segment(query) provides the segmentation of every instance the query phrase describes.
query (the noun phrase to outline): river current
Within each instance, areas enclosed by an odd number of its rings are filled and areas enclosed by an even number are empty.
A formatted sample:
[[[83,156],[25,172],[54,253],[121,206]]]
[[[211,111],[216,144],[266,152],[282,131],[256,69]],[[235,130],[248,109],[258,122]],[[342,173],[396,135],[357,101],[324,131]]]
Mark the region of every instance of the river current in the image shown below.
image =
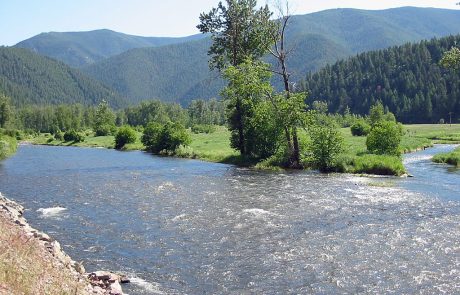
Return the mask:
[[[126,273],[132,278],[132,283],[124,286],[125,293],[134,294],[443,294],[460,293],[460,171],[433,163],[429,159],[432,154],[454,148],[450,146],[440,146],[406,156],[405,165],[414,178],[378,177],[361,177],[350,175],[324,175],[313,172],[295,172],[273,173],[199,161],[156,157],[142,152],[119,152],[114,150],[22,145],[15,156],[0,163],[0,190],[4,195],[21,203],[27,208],[25,215],[31,225],[48,233],[59,241],[66,252],[90,271],[102,269]]]

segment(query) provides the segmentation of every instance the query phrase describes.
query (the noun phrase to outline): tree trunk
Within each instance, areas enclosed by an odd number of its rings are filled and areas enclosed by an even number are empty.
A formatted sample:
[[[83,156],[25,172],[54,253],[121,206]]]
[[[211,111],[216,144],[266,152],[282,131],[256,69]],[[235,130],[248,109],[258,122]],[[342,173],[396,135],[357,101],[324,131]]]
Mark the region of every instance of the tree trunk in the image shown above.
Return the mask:
[[[303,167],[300,162],[300,149],[298,139],[297,130],[295,126],[294,126],[292,131],[293,143],[293,149],[291,155],[291,159],[290,163],[291,167],[289,168],[298,169],[302,169]]]
[[[237,119],[238,139],[239,137],[238,146],[239,150],[241,155],[246,155],[245,141],[244,134],[244,130],[242,114],[241,103],[240,99],[237,99],[236,106],[235,106],[237,114]]]

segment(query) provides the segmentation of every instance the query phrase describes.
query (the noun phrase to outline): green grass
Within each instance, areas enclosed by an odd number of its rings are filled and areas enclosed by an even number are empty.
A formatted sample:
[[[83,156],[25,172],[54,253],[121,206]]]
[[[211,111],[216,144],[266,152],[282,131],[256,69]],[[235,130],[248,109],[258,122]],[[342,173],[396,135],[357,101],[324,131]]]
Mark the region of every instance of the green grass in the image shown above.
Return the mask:
[[[237,164],[242,161],[242,160],[238,152],[234,149],[230,147],[230,131],[225,127],[219,126],[214,133],[207,134],[203,133],[196,134],[194,133],[191,134],[192,138],[192,142],[190,146],[195,154],[197,158],[213,162],[232,163]]]
[[[454,151],[447,153],[441,153],[434,156],[432,160],[437,163],[443,163],[453,165],[457,167],[460,167],[460,146],[458,149],[457,147]]]
[[[366,137],[351,136],[350,128],[342,128],[341,132],[344,138],[344,144],[345,148],[337,163],[338,171],[354,173],[382,174],[389,175],[401,175],[405,173],[401,157],[368,154],[366,147]],[[219,126],[214,133],[202,133],[196,134],[191,132],[192,142],[189,147],[180,148],[176,154],[177,157],[195,158],[213,162],[227,163],[245,166],[258,164],[253,160],[241,157],[238,152],[230,147],[230,133],[226,127]],[[458,125],[404,125],[405,132],[400,147],[401,153],[410,152],[430,146],[434,143],[447,141],[453,143],[460,139],[460,124]],[[42,134],[31,141],[36,144],[41,144],[70,146],[114,148],[114,136],[107,136],[95,137],[91,134],[85,138],[85,142],[75,143],[56,141],[50,134]],[[133,144],[126,145],[122,150],[144,150],[145,148],[140,141],[141,134],[138,132],[138,140]],[[302,141],[308,141],[308,135],[303,129],[299,135]],[[260,164],[259,167],[270,168]]]
[[[0,135],[0,160],[2,160],[12,155],[16,152],[17,148],[17,141],[15,138],[8,136],[4,135]]]
[[[451,124],[453,125],[445,124],[416,124],[414,125],[408,125],[404,126],[407,131],[407,136],[414,138],[423,138],[427,139],[432,140],[433,143],[460,143],[460,124]]]

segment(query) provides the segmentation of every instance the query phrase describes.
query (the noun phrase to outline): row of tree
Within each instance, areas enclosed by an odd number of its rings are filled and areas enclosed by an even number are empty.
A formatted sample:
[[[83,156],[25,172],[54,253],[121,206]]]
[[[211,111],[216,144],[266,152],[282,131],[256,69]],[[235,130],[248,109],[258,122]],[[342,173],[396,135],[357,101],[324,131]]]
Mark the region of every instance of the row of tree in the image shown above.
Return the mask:
[[[10,98],[0,93],[0,128],[28,130],[37,132],[52,133],[59,131],[94,129],[97,135],[111,134],[115,132],[115,126],[129,125],[146,127],[148,123],[153,122],[164,124],[168,122],[176,122],[188,127],[199,125],[221,125],[225,123],[225,108],[224,103],[214,99],[209,101],[199,100],[192,101],[189,107],[185,109],[178,104],[166,103],[157,100],[144,102],[139,105],[115,111],[104,100],[97,106],[85,106],[81,104],[69,104],[40,106],[30,105],[15,108],[12,104]]]

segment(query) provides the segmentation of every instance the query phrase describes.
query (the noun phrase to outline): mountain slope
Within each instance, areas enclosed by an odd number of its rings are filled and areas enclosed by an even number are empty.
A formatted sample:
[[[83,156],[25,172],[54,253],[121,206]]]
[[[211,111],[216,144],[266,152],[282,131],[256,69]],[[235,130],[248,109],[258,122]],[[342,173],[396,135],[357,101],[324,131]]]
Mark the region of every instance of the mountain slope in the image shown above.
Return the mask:
[[[207,51],[210,45],[210,39],[203,41],[197,41],[155,48],[132,49],[122,54],[100,62],[83,69],[85,73],[96,78],[120,93],[130,98],[135,103],[145,99],[161,98],[162,100],[179,102],[197,84],[201,85],[200,89],[192,92],[203,91],[208,98],[211,94],[202,89],[211,89],[215,94],[222,83],[217,74],[209,72],[207,60]]]
[[[36,54],[26,49],[9,47],[0,47],[0,92],[12,98],[13,104],[17,106],[28,104],[42,104],[80,103],[87,105],[93,105],[98,103],[103,99],[107,100],[113,107],[120,107],[126,105],[126,101],[121,96],[99,82],[88,77],[79,71],[71,68],[63,63]]]
[[[442,119],[447,120],[451,114],[454,121],[460,118],[460,75],[452,70],[441,68],[439,62],[443,53],[460,42],[460,35],[411,44],[407,44],[382,50],[367,52],[351,58],[340,61],[313,74],[309,74],[301,84],[304,89],[308,91],[310,102],[316,100],[327,101],[330,112],[344,112],[348,107],[352,113],[364,115],[368,113],[370,106],[379,100],[404,123],[437,123]]]
[[[384,48],[409,42],[460,33],[460,10],[452,10],[425,8],[404,7],[393,9],[374,11],[351,9],[335,9],[304,15],[293,16],[287,32],[288,47],[294,47],[295,51],[288,60],[288,65],[292,75],[292,81],[298,81],[308,72],[317,70],[340,59],[355,55],[362,52]],[[185,105],[193,98],[208,98],[218,96],[222,81],[216,78],[216,73],[210,73],[207,67],[208,58],[206,54],[209,46],[209,38],[153,48],[134,49],[81,68],[88,74],[120,92],[133,102],[151,98],[180,102]],[[62,47],[58,52],[68,55]],[[273,61],[267,56],[266,61]]]
[[[85,32],[57,32],[43,33],[18,43],[14,47],[27,48],[37,53],[54,58],[74,67],[79,67],[93,63],[124,52],[130,49],[137,48],[162,46],[172,44],[176,44],[203,38],[203,35],[196,35],[180,38],[156,37],[143,37],[125,34],[105,29]]]

